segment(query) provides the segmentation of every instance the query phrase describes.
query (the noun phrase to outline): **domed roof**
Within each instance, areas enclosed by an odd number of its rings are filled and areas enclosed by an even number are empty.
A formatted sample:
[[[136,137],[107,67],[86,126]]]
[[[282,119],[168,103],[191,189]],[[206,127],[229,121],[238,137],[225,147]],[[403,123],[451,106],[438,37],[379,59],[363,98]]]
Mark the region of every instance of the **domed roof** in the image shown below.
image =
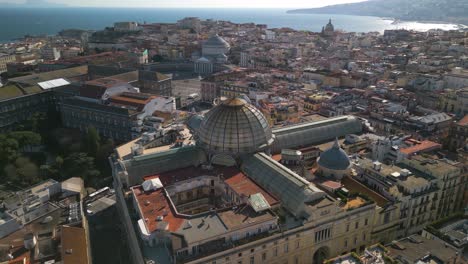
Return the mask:
[[[207,150],[214,153],[225,153],[235,155],[246,153],[253,153],[263,149],[270,145],[273,141],[271,129],[264,115],[254,106],[239,98],[233,98],[225,101],[208,112],[205,117],[198,130],[199,143]]]
[[[330,18],[329,22],[325,27],[325,31],[334,31],[334,27]]]
[[[217,34],[211,37],[205,42],[202,44],[205,46],[211,46],[222,47],[229,48],[230,46],[228,42],[227,42]]]
[[[323,152],[320,156],[317,162],[319,166],[331,170],[339,171],[346,170],[350,167],[351,164],[348,156],[346,152],[342,149],[340,147],[337,138],[333,146],[329,149]]]

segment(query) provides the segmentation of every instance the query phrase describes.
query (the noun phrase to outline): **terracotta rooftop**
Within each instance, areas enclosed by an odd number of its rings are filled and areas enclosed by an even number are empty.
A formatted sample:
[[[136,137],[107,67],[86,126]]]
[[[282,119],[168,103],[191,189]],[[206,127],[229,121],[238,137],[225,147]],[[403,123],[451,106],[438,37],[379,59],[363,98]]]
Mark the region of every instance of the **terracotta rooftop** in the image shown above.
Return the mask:
[[[417,153],[421,152],[425,152],[434,150],[442,148],[442,145],[438,143],[426,140],[425,140],[411,147],[401,149],[400,151],[405,154],[408,155],[416,154]]]
[[[214,167],[213,170],[205,170],[199,167],[189,167],[159,174],[144,177],[144,180],[159,178],[164,186],[169,186],[185,180],[205,175],[221,175],[225,179],[225,183],[231,187],[231,189],[241,195],[248,197],[253,194],[261,193],[271,206],[278,204],[278,200],[245,175],[235,167]],[[168,230],[171,232],[175,232],[180,229],[186,219],[178,215],[174,212],[169,200],[164,193],[164,188],[154,191],[148,192],[144,192],[141,186],[136,186],[131,188],[135,198],[139,206],[141,214],[149,233],[156,231],[160,222],[157,221],[158,216],[164,216],[163,221],[169,223]],[[243,219],[247,217],[261,221],[263,214],[258,215],[249,213],[248,211],[243,212],[237,211],[232,213],[232,217],[242,218]],[[231,214],[223,212],[220,216],[224,221],[231,221],[222,216]],[[271,217],[267,212],[265,217]],[[230,226],[236,226],[232,222]]]
[[[461,119],[458,123],[458,125],[463,126],[467,126],[468,124],[468,114],[466,115],[465,115],[463,119]]]
[[[226,184],[231,187],[231,189],[241,196],[243,195],[247,197],[257,193],[261,193],[265,198],[270,205],[271,206],[278,204],[278,200],[262,188],[241,172],[238,173],[231,177],[225,180]]]
[[[61,251],[63,262],[65,264],[87,264],[88,262],[87,242],[86,237],[85,231],[83,228],[64,226],[62,228],[62,253]]]
[[[149,233],[156,231],[160,222],[156,219],[162,215],[164,222],[168,223],[168,230],[172,232],[176,232],[185,220],[176,216],[171,207],[169,203],[168,199],[165,195],[163,189],[159,189],[154,191],[144,192],[142,186],[136,186],[131,188],[140,209],[140,212]]]
[[[155,96],[147,96],[143,94],[142,95],[138,94],[135,94],[135,96],[130,93],[124,93],[119,95],[111,97],[110,101],[113,103],[123,105],[127,105],[132,106],[137,108],[141,111],[146,105],[149,102],[153,99],[157,97]],[[139,95],[141,96],[136,96]]]

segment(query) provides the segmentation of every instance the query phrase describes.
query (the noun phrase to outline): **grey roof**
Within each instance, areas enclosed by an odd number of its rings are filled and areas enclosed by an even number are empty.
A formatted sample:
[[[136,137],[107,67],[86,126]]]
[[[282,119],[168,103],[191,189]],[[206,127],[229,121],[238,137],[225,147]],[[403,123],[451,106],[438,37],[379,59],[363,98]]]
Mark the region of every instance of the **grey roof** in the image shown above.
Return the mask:
[[[452,119],[450,116],[445,113],[435,113],[437,114],[433,114],[421,117],[414,117],[410,118],[410,120],[426,124],[430,124],[434,123],[435,124],[448,121]]]
[[[412,235],[412,236],[397,241],[397,245],[403,246],[404,249],[399,249],[396,247],[391,246],[387,247],[389,250],[389,256],[402,262],[406,261],[409,263],[415,263],[423,258],[428,256],[428,253],[433,256],[437,257],[445,263],[450,263],[451,258],[456,257],[457,251],[451,247],[446,247],[444,242],[438,240],[432,239],[428,239],[419,235]]]
[[[320,156],[317,162],[319,166],[332,170],[336,170],[338,171],[345,170],[349,168],[351,164],[348,156],[344,150],[340,147],[337,138],[333,146],[329,149],[323,152]]]
[[[190,117],[189,117],[186,123],[189,128],[193,131],[196,131],[200,126],[204,119],[205,118],[201,115],[194,115]]]
[[[304,203],[311,202],[324,197],[325,193],[320,190],[314,185],[279,163],[264,153],[258,153],[243,158],[242,169],[252,179],[281,200],[281,204],[293,214],[297,216],[301,215],[305,212]]]
[[[211,152],[218,153],[223,153],[236,155],[246,153],[253,153],[271,144],[273,140],[271,129],[265,116],[255,107],[244,100],[239,98],[234,98],[226,101],[209,111],[202,122],[198,131],[199,141],[204,148]]]
[[[128,172],[130,176],[130,185],[140,184],[142,177],[165,172],[177,169],[193,166],[197,166],[206,161],[206,154],[202,149],[194,146],[183,146],[185,147],[171,149],[166,151],[139,156],[133,158],[125,161],[123,163]]]
[[[275,141],[272,147],[272,153],[278,153],[283,149],[293,149],[299,147],[308,146],[329,141],[337,137],[342,137],[349,134],[354,134],[362,132],[362,124],[355,116],[342,116],[341,117],[333,118],[315,122],[309,122],[273,130],[273,134],[276,136]]]
[[[230,47],[229,43],[228,43],[222,38],[217,34],[211,37],[205,42],[202,44],[205,46],[213,46],[226,47],[226,48]]]
[[[190,244],[203,241],[226,233],[228,229],[224,224],[217,214],[208,214],[202,216],[184,220],[184,222],[176,233],[183,235],[187,243]]]

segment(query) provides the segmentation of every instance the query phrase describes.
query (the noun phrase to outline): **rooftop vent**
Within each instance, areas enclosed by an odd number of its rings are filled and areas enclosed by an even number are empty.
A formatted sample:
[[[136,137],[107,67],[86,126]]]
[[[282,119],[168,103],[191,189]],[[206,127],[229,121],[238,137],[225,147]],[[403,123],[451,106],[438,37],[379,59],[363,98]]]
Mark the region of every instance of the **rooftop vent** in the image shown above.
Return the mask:
[[[376,171],[380,171],[381,170],[381,166],[382,164],[380,162],[376,161],[374,162],[373,163],[373,169],[378,170]]]

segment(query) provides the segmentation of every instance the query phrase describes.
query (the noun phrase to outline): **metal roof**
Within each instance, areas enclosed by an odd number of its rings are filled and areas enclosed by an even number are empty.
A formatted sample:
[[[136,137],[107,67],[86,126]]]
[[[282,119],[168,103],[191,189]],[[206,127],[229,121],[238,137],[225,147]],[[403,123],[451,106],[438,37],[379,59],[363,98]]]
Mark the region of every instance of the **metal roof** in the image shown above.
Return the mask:
[[[243,158],[242,168],[246,174],[265,189],[273,194],[281,200],[281,204],[293,214],[297,216],[305,212],[304,207],[304,203],[314,201],[324,197],[325,193],[319,189],[314,185],[279,163],[264,153],[258,153]]]

